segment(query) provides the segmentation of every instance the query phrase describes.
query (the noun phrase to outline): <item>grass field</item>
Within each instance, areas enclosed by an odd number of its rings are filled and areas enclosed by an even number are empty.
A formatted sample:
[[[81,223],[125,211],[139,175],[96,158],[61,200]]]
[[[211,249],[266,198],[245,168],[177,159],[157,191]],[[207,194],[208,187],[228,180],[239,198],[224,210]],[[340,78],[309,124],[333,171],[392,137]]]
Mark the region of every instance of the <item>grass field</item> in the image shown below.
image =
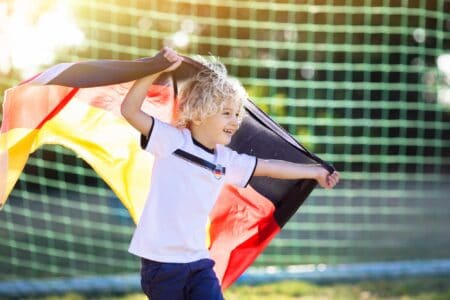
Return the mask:
[[[293,299],[312,300],[335,300],[350,300],[354,299],[369,300],[385,299],[418,300],[450,300],[450,275],[443,277],[421,278],[369,281],[350,283],[315,284],[298,281],[288,281],[251,286],[243,285],[236,285],[226,291],[225,296],[226,300],[289,300]],[[88,295],[70,294],[62,296],[50,296],[43,298],[31,298],[42,300],[92,300],[144,300],[147,298],[139,293],[124,295]]]

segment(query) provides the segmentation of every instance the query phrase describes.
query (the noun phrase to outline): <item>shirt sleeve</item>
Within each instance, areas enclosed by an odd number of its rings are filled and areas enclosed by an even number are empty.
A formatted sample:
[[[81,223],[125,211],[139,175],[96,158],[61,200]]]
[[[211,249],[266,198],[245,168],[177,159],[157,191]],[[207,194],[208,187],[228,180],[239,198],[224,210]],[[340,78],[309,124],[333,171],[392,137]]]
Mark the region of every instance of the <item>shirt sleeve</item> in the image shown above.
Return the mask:
[[[231,150],[229,163],[226,169],[226,181],[231,184],[236,185],[240,187],[246,187],[249,183],[255,171],[257,163],[257,158],[246,154],[240,154],[235,151]]]
[[[169,124],[163,122],[153,117],[153,124],[149,131],[148,138],[141,134],[141,146],[144,150],[149,152],[156,157],[162,157],[170,154],[183,145],[185,139],[182,130],[176,128]]]

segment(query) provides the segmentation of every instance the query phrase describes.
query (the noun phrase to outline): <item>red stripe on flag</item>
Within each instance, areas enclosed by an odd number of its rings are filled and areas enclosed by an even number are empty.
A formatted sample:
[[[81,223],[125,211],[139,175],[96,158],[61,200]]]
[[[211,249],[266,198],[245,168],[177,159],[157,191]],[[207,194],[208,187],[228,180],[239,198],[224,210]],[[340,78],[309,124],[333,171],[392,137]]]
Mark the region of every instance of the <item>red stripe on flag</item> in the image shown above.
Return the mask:
[[[215,270],[217,275],[222,283],[222,287],[225,288],[232,284],[252,263],[268,244],[271,240],[280,230],[280,229],[273,216],[275,208],[272,202],[260,194],[250,186],[244,189],[229,185],[226,185],[223,189],[210,216],[211,220],[210,234],[211,240],[210,252],[216,263]]]
[[[40,129],[46,122],[54,117],[57,113],[63,109],[66,105],[74,96],[78,91],[80,89],[76,88],[73,88],[58,104],[41,122],[41,123],[36,126],[36,129]]]
[[[78,89],[74,88],[54,86],[23,85],[7,90],[5,96],[2,127],[0,132],[6,132],[12,129],[21,128],[34,129],[39,128],[47,121],[61,110],[76,93]]]
[[[258,223],[258,232],[237,247],[231,252],[226,271],[222,279],[222,288],[225,289],[233,284],[234,281],[238,279],[241,274],[248,268],[263,251],[269,243],[281,230],[274,218],[271,217],[264,220],[260,220]]]

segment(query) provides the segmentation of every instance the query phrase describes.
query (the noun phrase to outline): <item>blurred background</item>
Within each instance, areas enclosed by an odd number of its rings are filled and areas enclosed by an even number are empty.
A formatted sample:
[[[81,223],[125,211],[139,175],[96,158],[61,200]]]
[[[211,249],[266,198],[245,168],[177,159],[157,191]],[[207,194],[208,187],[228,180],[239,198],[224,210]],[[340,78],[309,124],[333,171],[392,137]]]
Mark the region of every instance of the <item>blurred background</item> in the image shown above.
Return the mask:
[[[1,0],[0,5],[0,95],[8,88],[56,63],[102,59],[132,60],[153,55],[166,44],[184,55],[215,55],[226,65],[231,75],[239,78],[256,104],[291,133],[300,143],[323,159],[332,163],[342,174],[342,181],[334,191],[316,190],[241,280],[251,280],[253,272],[269,279],[273,276],[288,277],[294,274],[317,274],[317,280],[328,270],[344,265],[347,276],[393,276],[402,272],[417,274],[450,273],[450,0],[284,0],[280,1],[214,0],[114,0],[35,0]],[[139,274],[139,262],[126,251],[134,226],[125,208],[93,170],[68,150],[57,146],[47,146],[35,152],[0,215],[0,281],[6,283],[35,279],[80,278],[91,276],[93,282],[116,275]],[[132,282],[123,281],[117,284],[139,286]]]

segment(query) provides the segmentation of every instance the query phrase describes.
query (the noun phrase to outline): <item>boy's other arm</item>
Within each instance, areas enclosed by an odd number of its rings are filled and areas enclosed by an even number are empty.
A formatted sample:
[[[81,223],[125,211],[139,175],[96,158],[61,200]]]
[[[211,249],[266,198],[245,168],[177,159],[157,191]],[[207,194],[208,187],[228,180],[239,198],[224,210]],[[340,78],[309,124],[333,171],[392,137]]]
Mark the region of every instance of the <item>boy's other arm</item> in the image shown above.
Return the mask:
[[[143,102],[146,96],[148,89],[153,82],[161,73],[175,70],[182,62],[182,58],[173,50],[169,48],[165,48],[162,50],[164,53],[164,57],[173,64],[162,72],[150,75],[146,77],[136,80],[135,82],[126,95],[121,105],[121,113],[130,124],[141,133],[146,136],[147,136],[153,124],[153,120],[151,116],[144,112],[141,108]]]
[[[339,181],[340,174],[336,171],[331,174],[320,165],[306,164],[300,164],[279,160],[270,160],[258,159],[257,165],[253,176],[264,176],[281,179],[314,179],[324,188],[329,189],[333,188]]]

